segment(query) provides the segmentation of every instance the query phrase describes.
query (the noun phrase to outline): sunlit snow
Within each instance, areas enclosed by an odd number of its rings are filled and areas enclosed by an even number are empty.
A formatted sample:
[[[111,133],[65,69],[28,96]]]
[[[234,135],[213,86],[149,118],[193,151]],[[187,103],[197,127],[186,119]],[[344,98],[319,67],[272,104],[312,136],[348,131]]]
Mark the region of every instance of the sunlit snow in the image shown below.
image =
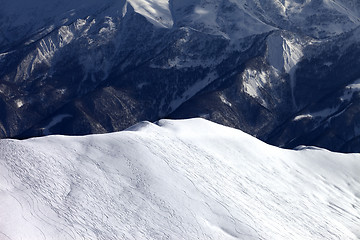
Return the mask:
[[[168,28],[172,27],[173,23],[171,12],[169,8],[169,1],[167,0],[127,0],[127,2],[129,2],[136,12],[144,16],[149,21],[155,25],[156,26]]]
[[[302,147],[297,150],[285,150],[270,146],[242,132],[200,119],[174,121],[162,120],[155,124],[145,122],[119,133],[78,137],[52,136],[26,140],[0,140],[0,239],[205,239],[356,239],[360,237],[360,154],[335,154],[325,150]]]

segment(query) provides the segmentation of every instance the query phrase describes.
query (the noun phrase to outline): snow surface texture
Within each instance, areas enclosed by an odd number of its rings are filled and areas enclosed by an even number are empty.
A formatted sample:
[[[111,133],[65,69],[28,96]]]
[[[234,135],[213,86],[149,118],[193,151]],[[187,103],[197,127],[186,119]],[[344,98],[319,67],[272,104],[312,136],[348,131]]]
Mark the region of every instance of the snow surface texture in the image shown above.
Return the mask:
[[[156,125],[146,122],[138,124],[123,132],[82,137],[52,136],[21,141],[17,140],[0,140],[0,239],[182,239],[356,239],[360,237],[360,154],[339,154],[316,148],[300,147],[296,150],[284,150],[266,144],[242,132],[200,119],[175,121],[161,120]]]

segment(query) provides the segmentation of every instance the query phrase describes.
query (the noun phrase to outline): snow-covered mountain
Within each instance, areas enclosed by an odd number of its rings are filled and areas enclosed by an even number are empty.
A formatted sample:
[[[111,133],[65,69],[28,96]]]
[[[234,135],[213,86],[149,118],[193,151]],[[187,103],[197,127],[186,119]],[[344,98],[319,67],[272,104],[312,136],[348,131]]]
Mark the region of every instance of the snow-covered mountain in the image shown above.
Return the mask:
[[[0,239],[161,239],[360,239],[360,154],[340,154],[317,148],[300,147],[296,150],[286,150],[268,145],[245,133],[201,119],[173,121],[161,120],[155,124],[147,122],[140,123],[122,132],[80,137],[51,136],[24,140],[0,140]]]
[[[131,0],[79,1],[41,0],[32,1],[16,0],[12,1],[0,0],[0,133],[0,137],[25,137],[53,134],[81,134],[110,132],[124,129],[141,120],[155,121],[164,117],[183,118],[202,116],[216,122],[241,129],[267,142],[290,148],[300,144],[315,145],[338,151],[360,151],[358,103],[359,55],[359,24],[360,4],[354,0],[195,0]]]

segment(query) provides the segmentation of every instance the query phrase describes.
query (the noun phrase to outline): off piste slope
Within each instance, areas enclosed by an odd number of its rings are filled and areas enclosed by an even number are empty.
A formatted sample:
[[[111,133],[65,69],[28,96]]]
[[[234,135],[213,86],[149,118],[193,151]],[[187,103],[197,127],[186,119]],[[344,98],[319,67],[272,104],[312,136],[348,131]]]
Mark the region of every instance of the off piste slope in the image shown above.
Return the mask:
[[[30,2],[23,0],[0,0],[0,112],[0,138],[13,137],[21,138],[53,134],[66,134],[77,135],[118,131],[144,120],[153,122],[162,118],[186,118],[204,116],[210,120],[240,129],[270,143],[289,148],[300,144],[315,145],[338,151],[360,152],[358,102],[358,88],[354,88],[360,78],[359,63],[359,17],[360,7],[358,1],[342,0],[285,1],[271,0],[108,0],[101,1],[37,0]]]
[[[0,239],[6,239],[211,239],[359,239],[360,235],[360,156],[356,154],[339,154],[316,148],[300,147],[296,150],[285,150],[268,145],[241,131],[226,127],[201,119],[172,121],[162,119],[155,124],[147,122],[140,123],[124,131],[115,133],[80,137],[51,136],[24,140],[0,140]]]

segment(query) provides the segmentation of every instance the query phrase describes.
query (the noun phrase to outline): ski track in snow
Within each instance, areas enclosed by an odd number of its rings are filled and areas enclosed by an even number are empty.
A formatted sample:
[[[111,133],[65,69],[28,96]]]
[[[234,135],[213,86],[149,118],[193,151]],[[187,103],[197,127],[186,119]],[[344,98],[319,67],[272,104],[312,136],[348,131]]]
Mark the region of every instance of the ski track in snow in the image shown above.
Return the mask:
[[[78,137],[51,136],[20,141],[16,140],[0,140],[0,239],[200,239],[356,239],[360,237],[360,154],[339,154],[319,149],[285,150],[270,146],[240,131],[225,127],[200,119],[175,121],[161,120],[157,125],[145,122],[119,133]]]

